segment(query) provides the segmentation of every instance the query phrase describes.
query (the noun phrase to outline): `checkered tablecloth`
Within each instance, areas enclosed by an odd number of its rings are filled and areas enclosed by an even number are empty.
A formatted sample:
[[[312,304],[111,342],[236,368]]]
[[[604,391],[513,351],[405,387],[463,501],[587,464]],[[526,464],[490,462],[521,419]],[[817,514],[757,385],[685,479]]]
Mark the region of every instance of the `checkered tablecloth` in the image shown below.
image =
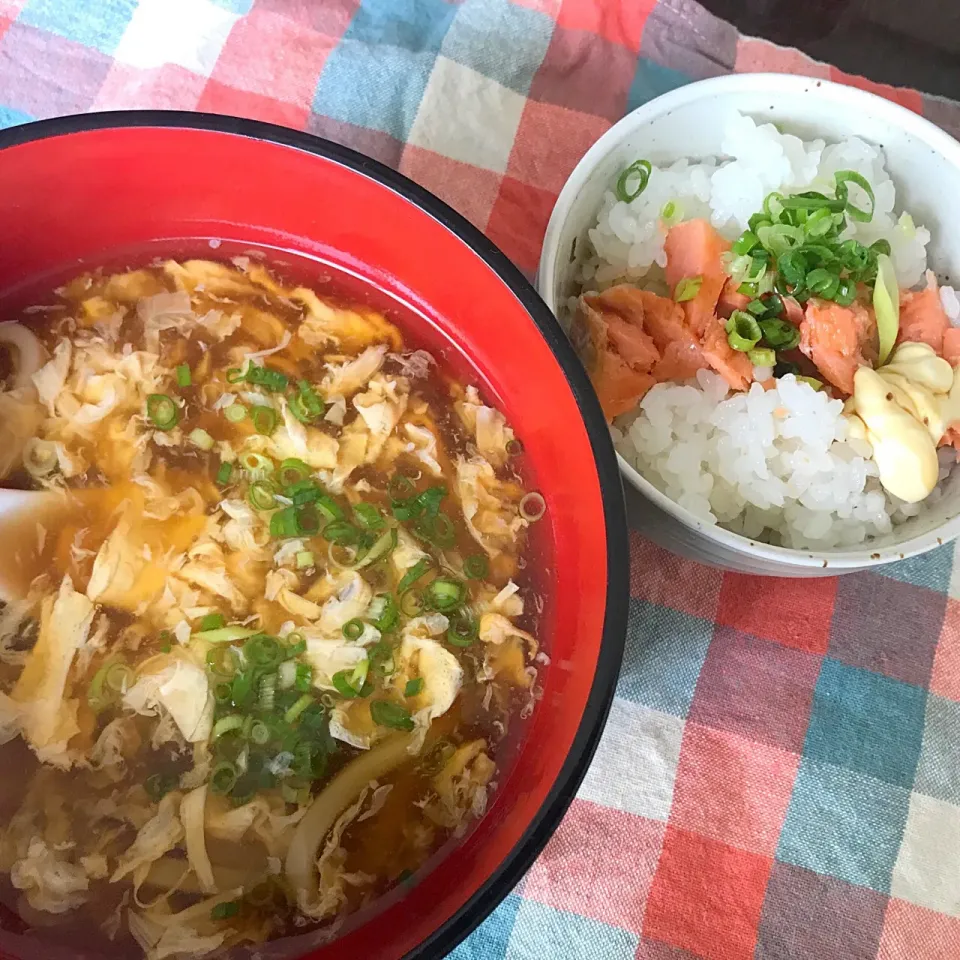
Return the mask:
[[[451,955],[457,960],[666,960],[763,958],[767,960],[939,960],[960,956],[960,566],[951,547],[877,573],[814,581],[774,581],[720,573],[674,558],[635,537],[632,544],[631,614],[624,667],[605,737],[577,800],[535,867],[482,927]],[[913,91],[880,87],[735,31],[689,0],[26,0],[0,0],[0,124],[87,110],[150,107],[208,110],[264,119],[338,139],[396,167],[457,207],[532,275],[549,212],[564,180],[586,148],[626,111],[691,79],[732,71],[774,70],[815,75],[874,89],[960,133],[958,106]]]

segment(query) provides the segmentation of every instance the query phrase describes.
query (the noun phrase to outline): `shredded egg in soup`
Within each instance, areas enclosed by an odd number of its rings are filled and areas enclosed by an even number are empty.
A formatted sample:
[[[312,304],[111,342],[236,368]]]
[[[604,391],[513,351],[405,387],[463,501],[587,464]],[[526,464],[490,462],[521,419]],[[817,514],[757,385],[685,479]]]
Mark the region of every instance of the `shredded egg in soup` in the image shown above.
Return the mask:
[[[509,730],[534,707],[538,667],[548,661],[535,636],[542,604],[524,574],[530,526],[544,514],[544,499],[521,480],[522,446],[502,414],[423,349],[409,349],[398,326],[372,306],[285,283],[256,260],[229,261],[170,261],[127,272],[84,274],[65,285],[52,302],[0,327],[0,529],[6,542],[0,565],[0,746],[6,775],[0,793],[0,902],[15,914],[5,927],[108,956],[199,957],[312,927],[332,934],[345,916],[383,895],[485,812]]]

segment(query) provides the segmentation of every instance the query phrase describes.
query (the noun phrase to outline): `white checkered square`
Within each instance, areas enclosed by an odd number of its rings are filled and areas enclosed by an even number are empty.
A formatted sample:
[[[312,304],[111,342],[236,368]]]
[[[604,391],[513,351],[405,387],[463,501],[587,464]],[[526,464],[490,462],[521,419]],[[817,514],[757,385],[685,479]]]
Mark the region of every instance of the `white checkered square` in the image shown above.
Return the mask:
[[[952,804],[923,794],[913,792],[902,842],[892,876],[890,894],[895,897],[949,915],[960,916],[960,808]]]
[[[651,819],[666,821],[669,816],[684,729],[684,720],[621,698],[616,698],[595,756],[578,793],[579,798]]]
[[[453,159],[500,173],[505,173],[526,98],[473,70],[443,56],[438,56],[409,136],[409,143]]]
[[[115,58],[119,61],[141,69],[151,69],[167,64],[175,64],[204,76],[210,75],[231,29],[238,19],[237,15],[207,0],[141,0],[115,51]]]

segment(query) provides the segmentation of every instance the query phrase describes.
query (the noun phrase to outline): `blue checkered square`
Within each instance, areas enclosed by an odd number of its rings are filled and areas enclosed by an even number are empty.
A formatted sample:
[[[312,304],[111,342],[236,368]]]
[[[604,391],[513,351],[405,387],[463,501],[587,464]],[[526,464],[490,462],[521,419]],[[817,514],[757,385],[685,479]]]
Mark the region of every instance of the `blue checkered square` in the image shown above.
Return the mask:
[[[947,594],[952,571],[954,547],[951,543],[926,554],[895,563],[885,565],[876,569],[877,573],[894,579]]]
[[[0,128],[6,128],[30,122],[37,119],[29,114],[14,108],[0,105]]]
[[[631,111],[658,96],[691,82],[692,78],[681,72],[658,64],[650,60],[640,59],[628,94],[627,111]]]
[[[632,599],[625,650],[617,691],[618,696],[686,719],[714,628],[708,621],[637,599]]]
[[[406,141],[420,105],[437,54],[431,52],[415,52],[395,46],[372,46],[362,42],[344,39],[330,54],[319,79],[313,102],[313,111],[337,120],[386,133],[401,141]]]
[[[913,790],[960,806],[960,703],[930,693],[927,700],[926,721],[920,758]]]
[[[443,0],[363,0],[345,32],[343,38],[373,45],[384,45],[402,48],[411,51],[430,51],[435,53],[439,50],[456,12],[456,8]]]
[[[43,29],[107,54],[113,53],[131,19],[138,0],[99,0],[95,2],[83,3],[76,0],[30,0],[18,16],[21,22]]]
[[[803,753],[810,759],[839,766],[907,788],[912,785],[923,735],[926,692],[918,687],[825,657],[816,687]]]
[[[776,854],[778,860],[885,893],[889,892],[890,879],[900,844],[909,807],[910,791],[830,764],[821,764],[804,756],[795,784]]]
[[[639,939],[634,933],[582,916],[557,909],[525,898],[521,903],[516,924],[505,955],[505,960],[539,960],[567,958],[585,960],[610,960],[633,957],[638,949]],[[494,960],[494,956],[484,955],[483,960]]]
[[[476,931],[447,955],[447,960],[501,960],[505,957],[522,899],[517,893],[510,893]]]
[[[443,55],[464,65],[514,91],[526,95],[535,73],[545,56],[555,24],[552,18],[543,13],[517,6],[504,0],[467,0],[458,10],[441,48]],[[497,43],[488,42],[491,35],[497,38]]]

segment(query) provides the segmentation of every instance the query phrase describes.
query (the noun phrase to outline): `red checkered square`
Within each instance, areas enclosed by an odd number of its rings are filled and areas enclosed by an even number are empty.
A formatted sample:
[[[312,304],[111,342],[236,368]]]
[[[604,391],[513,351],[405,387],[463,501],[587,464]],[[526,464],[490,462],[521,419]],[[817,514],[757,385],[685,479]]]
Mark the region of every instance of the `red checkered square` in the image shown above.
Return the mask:
[[[400,161],[399,170],[444,200],[465,216],[481,230],[485,228],[498,193],[501,178],[499,174],[445,157],[432,151],[407,144]]]
[[[510,176],[505,176],[489,218],[486,230],[487,235],[521,269],[531,273],[535,271],[538,263],[543,237],[557,194],[521,182]]]
[[[717,626],[699,675],[688,719],[703,725],[727,731],[798,754],[802,752],[822,657],[765,641],[724,626]]]
[[[527,875],[523,891],[524,897],[567,911],[639,933],[642,927],[644,910],[659,857],[665,824],[581,800],[575,799],[561,825]]]
[[[644,25],[648,16],[656,4],[656,0],[630,0],[620,3],[599,3],[595,0],[563,0],[558,17],[558,23],[563,27],[597,34],[634,52],[639,52]]]
[[[93,109],[196,109],[206,82],[205,78],[177,65],[169,64],[153,69],[144,70],[115,61],[111,66],[93,104]]]
[[[255,9],[235,24],[226,41],[212,73],[212,79],[231,87],[307,108],[311,105],[318,78],[329,53],[337,43],[337,39],[327,36],[286,17],[267,11]]]
[[[675,785],[670,821],[673,825],[758,854],[774,855],[800,761],[799,755],[739,737],[734,734],[688,722],[685,728]]]
[[[915,90],[897,87],[875,82],[859,76],[848,74],[831,65],[830,70],[830,80],[852,86],[864,90],[893,101],[917,113],[922,114],[923,110],[922,96]]]
[[[943,960],[960,956],[960,918],[952,917],[896,899],[891,899],[887,908],[877,960]]]
[[[520,181],[559,193],[573,169],[587,150],[612,124],[606,119],[535,100],[527,100],[519,124],[506,172]]]
[[[630,590],[633,597],[711,621],[715,619],[723,575],[721,571],[672,554],[631,531],[630,542]]]
[[[824,653],[828,650],[831,622],[837,587],[836,578],[787,579],[750,576],[729,573],[724,577],[717,614],[717,621],[754,636],[813,653]]]
[[[286,0],[256,0],[254,11],[273,13],[302,25],[318,31],[329,37],[338,38],[342,36],[360,4],[359,0]]]
[[[198,110],[241,116],[277,124],[301,130],[305,128],[309,112],[309,107],[294,105],[246,91],[241,91],[211,79],[206,84],[197,106]]]
[[[948,598],[929,683],[929,691],[960,702],[960,601]]]
[[[572,110],[616,121],[626,112],[629,92],[636,70],[636,53],[595,33],[557,26],[553,33],[546,54],[532,82],[529,94],[530,99],[556,104]]]
[[[645,936],[688,950],[707,960],[752,960],[765,892],[773,860],[731,847],[671,826],[667,828],[658,869],[648,899],[644,928]]]

